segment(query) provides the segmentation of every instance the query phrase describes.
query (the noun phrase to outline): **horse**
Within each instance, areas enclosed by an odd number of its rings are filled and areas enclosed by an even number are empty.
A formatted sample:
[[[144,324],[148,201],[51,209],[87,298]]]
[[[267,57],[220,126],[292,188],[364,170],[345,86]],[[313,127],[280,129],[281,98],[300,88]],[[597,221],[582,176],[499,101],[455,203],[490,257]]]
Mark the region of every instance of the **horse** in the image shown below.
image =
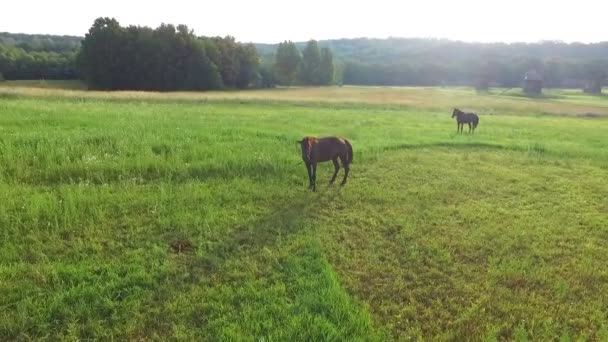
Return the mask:
[[[452,114],[453,119],[456,115],[457,121],[457,132],[462,133],[464,124],[467,123],[469,127],[469,133],[473,132],[479,123],[479,119],[476,113],[467,113],[460,110],[455,107]]]
[[[346,184],[348,175],[350,170],[349,166],[353,159],[353,153],[352,146],[348,140],[340,137],[329,137],[319,138],[307,136],[301,140],[296,142],[301,145],[302,158],[307,169],[309,180],[309,186],[312,191],[316,191],[316,169],[319,162],[333,161],[335,171],[328,185],[332,185],[335,180],[340,169],[338,161],[339,158],[345,171],[344,177],[341,183],[341,187]]]

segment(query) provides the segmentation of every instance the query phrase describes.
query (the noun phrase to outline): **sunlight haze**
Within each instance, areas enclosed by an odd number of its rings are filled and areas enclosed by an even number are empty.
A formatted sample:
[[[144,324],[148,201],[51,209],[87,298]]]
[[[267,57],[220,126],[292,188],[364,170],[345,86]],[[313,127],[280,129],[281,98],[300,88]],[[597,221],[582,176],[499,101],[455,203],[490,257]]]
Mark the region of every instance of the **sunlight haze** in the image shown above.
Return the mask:
[[[142,25],[156,27],[162,22],[176,24],[186,24],[199,35],[233,35],[240,41],[250,42],[273,43],[288,39],[294,41],[365,37],[375,38],[402,37],[445,38],[457,40],[487,42],[532,42],[543,40],[594,42],[607,40],[606,31],[601,29],[607,5],[598,0],[565,1],[561,2],[545,0],[535,1],[514,0],[509,2],[472,0],[454,1],[439,0],[406,2],[385,0],[369,1],[324,1],[288,2],[275,0],[210,2],[186,1],[159,2],[110,0],[85,5],[79,1],[60,0],[56,1],[11,1],[3,4],[0,25],[0,31],[19,33],[61,34],[82,36],[87,32],[94,19],[101,16],[115,17],[122,25]]]

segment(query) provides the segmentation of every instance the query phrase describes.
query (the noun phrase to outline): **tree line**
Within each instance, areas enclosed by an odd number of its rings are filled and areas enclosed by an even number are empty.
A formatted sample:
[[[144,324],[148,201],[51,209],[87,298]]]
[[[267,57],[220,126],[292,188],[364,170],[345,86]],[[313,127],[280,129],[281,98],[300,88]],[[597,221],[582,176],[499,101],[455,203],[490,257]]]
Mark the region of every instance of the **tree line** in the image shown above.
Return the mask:
[[[16,33],[0,32],[0,44],[19,47],[26,51],[41,51],[54,52],[77,51],[80,47],[82,37],[70,36],[55,36],[51,35],[29,34]]]
[[[601,81],[605,86],[608,70],[608,42],[584,44],[549,41],[534,43],[473,43],[436,39],[400,38],[376,39],[359,38],[351,39],[326,40],[319,42],[319,47],[329,47],[336,58],[335,69],[336,81],[344,84],[429,86],[446,85],[481,86],[485,84],[504,87],[519,87],[527,71],[534,70],[543,75],[545,87],[558,87],[583,88],[590,82],[596,84]],[[269,44],[256,44],[264,63],[273,62],[277,45]],[[304,48],[305,43],[295,43],[297,48]]]
[[[608,59],[597,59],[585,61],[569,61],[558,59],[541,60],[536,58],[517,57],[507,58],[488,58],[480,57],[457,63],[444,64],[436,62],[420,62],[387,64],[367,63],[349,61],[344,63],[342,75],[344,84],[411,86],[428,86],[445,85],[474,86],[480,88],[494,86],[511,88],[520,86],[526,72],[533,70],[543,75],[543,83],[545,87],[559,88],[584,88],[590,85],[605,85],[608,80]]]
[[[0,44],[0,80],[5,79],[73,79],[78,78],[77,70],[74,62],[77,54],[77,50],[71,50],[58,52],[52,51],[47,51],[27,50],[23,47],[19,47],[10,45]]]
[[[300,84],[320,85],[332,83],[333,78],[333,58],[330,49],[320,49],[314,40],[301,54],[297,49],[290,51],[287,42],[277,50],[277,63],[270,66],[260,66],[260,57],[254,44],[238,43],[234,37],[198,37],[185,25],[163,24],[156,28],[133,26],[123,27],[115,18],[97,18],[76,49],[73,45],[73,36],[62,45],[45,36],[10,35],[0,36],[0,79],[83,79],[90,89],[111,90],[156,90],[160,91],[179,90],[239,89],[253,87],[269,87],[278,84],[292,84],[296,81]],[[295,57],[294,71],[284,68],[286,60]],[[45,45],[53,47],[54,51],[42,51]]]
[[[84,79],[92,89],[195,90],[229,88],[268,87],[276,85],[323,85],[335,83],[367,85],[400,85],[423,86],[450,85],[520,87],[525,71],[534,70],[543,75],[545,87],[602,87],[608,77],[608,43],[589,44],[552,42],[504,44],[470,43],[431,39],[348,39],[301,42],[285,41],[279,44],[241,44],[232,37],[198,37],[185,26],[161,25],[155,29],[136,26],[122,27],[115,19],[99,18],[94,23],[85,38],[0,33],[0,79]]]

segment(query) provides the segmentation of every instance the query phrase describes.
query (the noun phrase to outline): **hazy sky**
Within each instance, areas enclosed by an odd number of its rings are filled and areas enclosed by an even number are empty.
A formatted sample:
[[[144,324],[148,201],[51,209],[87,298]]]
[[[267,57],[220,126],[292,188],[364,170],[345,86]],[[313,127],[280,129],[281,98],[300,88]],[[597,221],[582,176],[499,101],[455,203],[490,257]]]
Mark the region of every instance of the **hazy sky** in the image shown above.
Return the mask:
[[[591,42],[608,41],[608,0],[436,0],[401,1],[385,0],[362,1],[330,0],[283,1],[277,0],[197,0],[150,1],[108,0],[91,1],[81,0],[2,0],[0,7],[0,31],[56,34],[85,35],[96,16],[113,16],[123,25],[135,24],[156,27],[162,22],[187,25],[199,35],[233,35],[240,41],[273,43],[288,39],[296,41],[316,39],[366,37],[383,38],[390,37],[422,37],[445,38],[469,41],[525,41],[554,40]]]

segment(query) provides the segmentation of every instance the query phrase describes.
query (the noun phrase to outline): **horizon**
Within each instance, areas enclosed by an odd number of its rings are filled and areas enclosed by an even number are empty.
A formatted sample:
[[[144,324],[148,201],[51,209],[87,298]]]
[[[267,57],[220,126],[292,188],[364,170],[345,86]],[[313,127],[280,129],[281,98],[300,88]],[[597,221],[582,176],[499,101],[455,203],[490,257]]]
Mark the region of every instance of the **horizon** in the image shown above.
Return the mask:
[[[361,40],[365,39],[370,40],[429,40],[446,41],[470,44],[504,44],[508,45],[521,44],[526,44],[530,45],[547,43],[566,44],[579,44],[588,45],[608,43],[608,40],[592,41],[588,42],[574,41],[546,40],[532,41],[514,41],[510,42],[500,41],[471,41],[441,37],[419,37],[391,36],[386,37],[350,37],[319,39],[312,38],[307,40],[290,40],[296,43],[305,43],[310,40],[314,40],[319,42],[328,41],[351,40]],[[58,34],[33,32],[35,33],[20,32],[0,31],[0,34],[4,34],[42,36],[65,37],[78,38],[83,38],[86,33],[82,35]],[[250,43],[260,45],[277,45],[287,40],[272,42],[242,41],[235,37],[236,41],[243,43]],[[209,35],[200,35],[194,30],[195,35],[199,37],[207,36],[208,37],[213,37]],[[180,25],[180,23],[163,23],[166,24]],[[229,34],[219,37],[234,36]],[[143,25],[134,25],[137,26],[145,26]],[[154,28],[158,26],[150,26]]]
[[[348,3],[342,0],[328,3],[317,0],[312,0],[299,7],[297,11],[287,11],[285,5],[277,0],[261,0],[254,3],[239,1],[233,3],[200,4],[191,0],[175,1],[170,8],[138,1],[125,2],[109,0],[103,4],[78,7],[76,1],[60,0],[51,3],[24,0],[3,5],[5,13],[29,13],[25,19],[17,15],[4,17],[0,26],[0,32],[84,37],[97,17],[114,17],[123,25],[158,27],[161,23],[186,25],[200,36],[233,36],[237,41],[261,44],[275,44],[287,40],[295,42],[367,38],[372,39],[430,39],[456,41],[468,43],[503,43],[508,44],[554,42],[592,44],[608,41],[608,35],[593,28],[589,23],[601,22],[606,5],[597,0],[580,0],[574,7],[545,0],[531,2],[523,0],[514,0],[506,7],[479,0],[464,0],[456,4],[446,0],[437,0],[430,3],[405,5],[393,0],[378,0],[373,2]]]

